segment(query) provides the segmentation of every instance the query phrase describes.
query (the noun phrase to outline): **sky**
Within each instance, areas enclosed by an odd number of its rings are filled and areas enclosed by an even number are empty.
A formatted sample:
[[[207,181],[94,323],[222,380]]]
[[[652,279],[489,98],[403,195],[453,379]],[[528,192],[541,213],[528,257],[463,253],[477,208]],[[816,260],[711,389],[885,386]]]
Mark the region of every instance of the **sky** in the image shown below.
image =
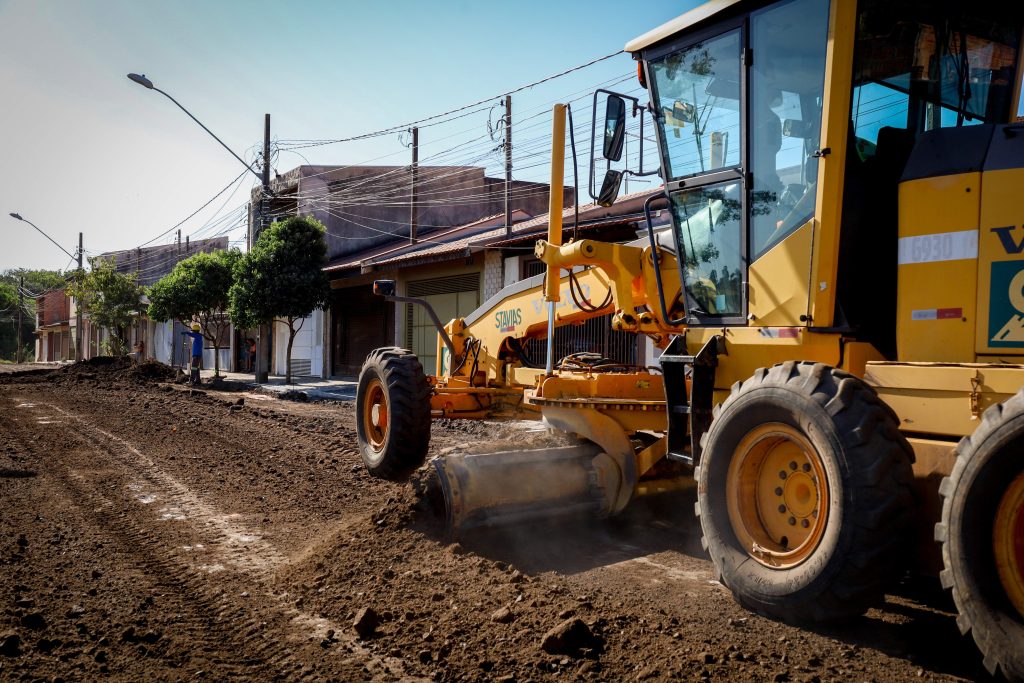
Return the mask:
[[[409,164],[408,136],[393,133],[355,142],[302,147],[308,140],[336,140],[398,126],[486,99],[462,118],[420,128],[420,164],[474,163],[502,176],[501,155],[487,130],[503,113],[495,107],[502,93],[620,50],[627,41],[700,4],[698,0],[576,1],[525,0],[504,4],[463,1],[415,2],[212,0],[0,0],[0,128],[4,142],[0,167],[0,270],[15,267],[66,269],[70,258],[28,225],[6,215],[19,212],[73,254],[82,231],[85,255],[173,241],[174,232],[160,236],[225,188],[232,186],[180,228],[194,239],[224,233],[244,246],[244,209],[256,178],[241,165],[169,100],[126,79],[127,72],[142,73],[177,100],[242,157],[251,162],[262,145],[264,112],[272,114],[273,169],[281,174],[301,164]],[[634,64],[628,55],[619,55],[513,96],[514,178],[547,182],[551,103],[575,99],[576,128],[590,128],[589,95],[598,85],[638,93]]]

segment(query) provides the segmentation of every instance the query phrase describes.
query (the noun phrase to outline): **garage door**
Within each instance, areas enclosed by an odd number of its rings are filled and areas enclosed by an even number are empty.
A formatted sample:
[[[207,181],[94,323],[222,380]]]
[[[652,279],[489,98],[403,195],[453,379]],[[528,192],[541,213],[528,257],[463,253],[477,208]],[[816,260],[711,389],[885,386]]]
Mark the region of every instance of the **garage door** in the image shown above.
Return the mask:
[[[352,376],[357,375],[366,356],[375,348],[392,345],[393,325],[393,316],[390,312],[392,306],[383,297],[374,295],[370,285],[333,290],[331,306],[332,324],[332,376]]]
[[[407,295],[424,299],[431,304],[442,324],[447,324],[451,319],[466,316],[478,307],[480,303],[479,283],[480,273],[470,273],[457,276],[408,282]],[[419,358],[427,374],[434,374],[436,366],[436,354],[437,334],[436,329],[422,306],[407,305],[407,345]]]

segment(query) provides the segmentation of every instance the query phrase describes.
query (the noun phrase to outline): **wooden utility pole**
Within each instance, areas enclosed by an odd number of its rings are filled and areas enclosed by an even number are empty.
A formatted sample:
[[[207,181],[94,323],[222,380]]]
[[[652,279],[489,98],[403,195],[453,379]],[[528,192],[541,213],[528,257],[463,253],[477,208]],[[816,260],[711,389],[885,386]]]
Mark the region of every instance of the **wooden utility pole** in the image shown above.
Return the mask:
[[[512,204],[511,200],[512,182],[512,100],[511,95],[506,95],[505,100],[505,139],[504,143],[505,159],[505,227],[506,235],[511,235],[512,227]]]
[[[18,316],[18,322],[16,362],[20,364],[23,360],[23,337],[22,330],[23,320],[22,318],[24,306],[24,277],[20,276],[19,293]]]
[[[81,302],[76,299],[76,360],[79,361],[83,360],[83,319]],[[80,231],[79,236],[78,253],[77,257],[78,275],[81,279],[83,272],[83,233]]]
[[[190,251],[190,244],[189,239],[190,241],[190,236],[186,235],[185,240],[185,250],[187,255]]]
[[[412,156],[411,179],[410,220],[410,244],[415,244],[417,241],[418,217],[418,198],[417,194],[418,188],[418,127],[412,127]]]
[[[263,153],[262,184],[260,198],[260,209],[259,230],[252,238],[253,246],[260,232],[269,225],[270,203],[270,114],[266,112],[265,116]],[[254,378],[257,383],[267,382],[269,378],[269,366],[267,356],[269,352],[268,343],[272,325],[260,324],[256,332],[256,357],[254,367]]]

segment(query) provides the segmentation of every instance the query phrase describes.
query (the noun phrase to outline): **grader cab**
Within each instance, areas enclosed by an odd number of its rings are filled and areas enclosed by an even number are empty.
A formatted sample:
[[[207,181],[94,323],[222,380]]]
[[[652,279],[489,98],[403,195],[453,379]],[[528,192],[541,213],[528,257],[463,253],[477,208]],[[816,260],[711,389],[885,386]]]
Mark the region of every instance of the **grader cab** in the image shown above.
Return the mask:
[[[632,244],[563,239],[562,190],[565,110],[554,107],[550,233],[535,248],[547,272],[504,289],[471,315],[438,325],[438,355],[429,377],[407,349],[382,348],[369,355],[360,377],[357,404],[360,446],[367,467],[378,476],[401,480],[424,463],[432,418],[535,419],[578,438],[577,444],[555,449],[450,455],[431,462],[453,528],[576,514],[614,515],[639,496],[697,482],[697,514],[715,570],[739,602],[760,613],[795,622],[835,621],[860,615],[908,568],[934,567],[956,602],[961,630],[971,633],[990,672],[1024,680],[1024,212],[1024,124],[1017,122],[1024,6],[1013,3],[904,0],[714,0],[629,43],[648,103],[606,92],[603,153],[610,165],[598,198],[612,202],[623,174],[621,148],[628,117],[651,117],[665,191],[647,203],[668,209],[672,225]],[[590,355],[541,358],[530,350],[553,339],[556,328],[609,314],[614,328],[650,337],[661,352],[659,367],[633,367]],[[397,294],[394,283],[378,282],[380,293],[400,302],[423,303]]]

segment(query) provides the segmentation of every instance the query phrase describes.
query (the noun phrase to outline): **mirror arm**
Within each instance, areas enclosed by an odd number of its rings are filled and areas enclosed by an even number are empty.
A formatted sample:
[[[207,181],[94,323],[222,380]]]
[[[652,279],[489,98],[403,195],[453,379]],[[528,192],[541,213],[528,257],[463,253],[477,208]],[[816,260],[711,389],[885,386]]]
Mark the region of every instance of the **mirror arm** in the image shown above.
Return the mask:
[[[597,201],[599,197],[595,192],[596,165],[595,156],[596,118],[598,95],[602,93],[607,95],[616,96],[632,102],[634,114],[638,108],[643,109],[638,98],[605,89],[598,89],[593,93],[592,104],[592,116],[590,154],[588,192],[592,200]],[[650,175],[656,172],[636,173],[627,170],[623,171],[633,176],[642,175]],[[606,165],[606,173],[610,168],[610,160]],[[643,131],[643,119],[641,119],[641,128]],[[651,109],[650,102],[646,108]],[[643,142],[641,138],[641,155]],[[641,172],[643,162],[641,157]]]

